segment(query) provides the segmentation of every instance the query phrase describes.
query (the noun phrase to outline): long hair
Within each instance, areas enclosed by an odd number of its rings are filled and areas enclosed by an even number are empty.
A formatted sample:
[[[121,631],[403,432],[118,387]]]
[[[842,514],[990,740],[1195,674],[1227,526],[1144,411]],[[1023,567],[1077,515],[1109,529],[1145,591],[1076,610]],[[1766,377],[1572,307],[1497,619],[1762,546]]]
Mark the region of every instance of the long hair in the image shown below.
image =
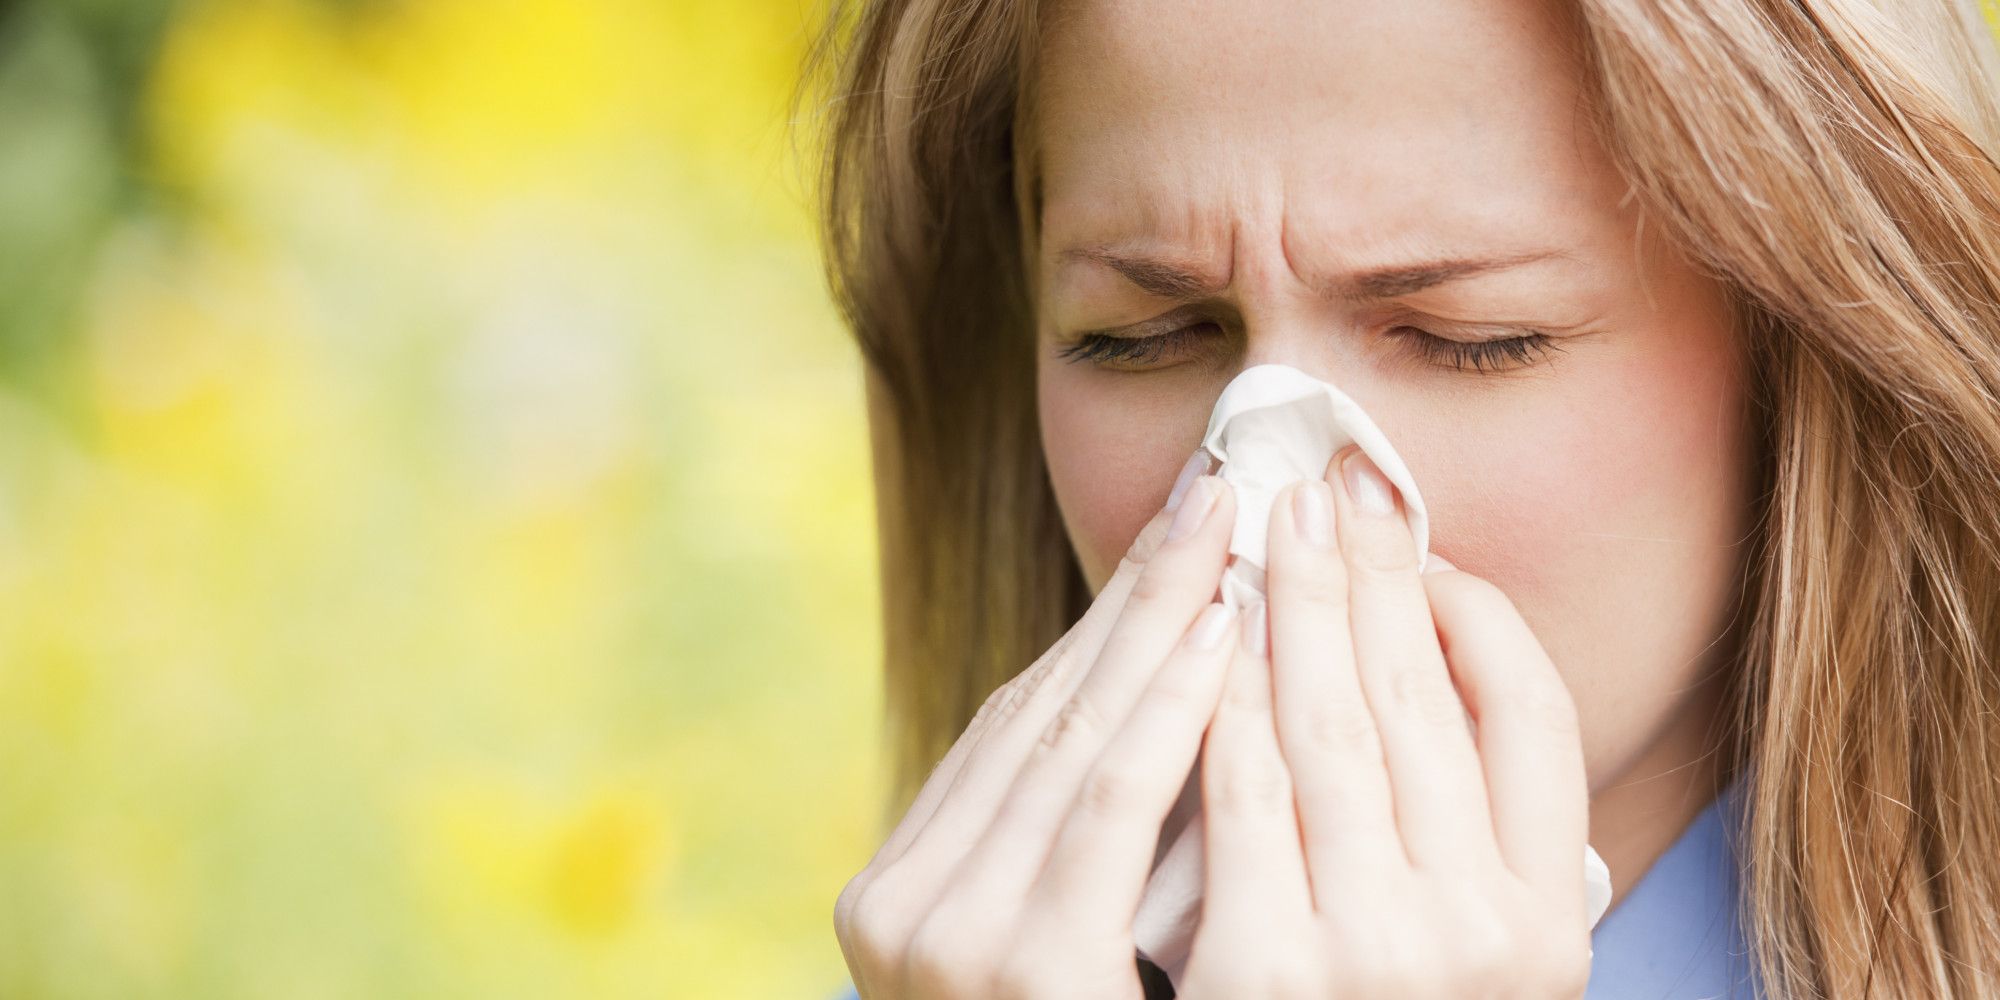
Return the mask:
[[[1742,829],[1745,925],[1770,996],[2000,998],[2000,533],[2000,122],[1993,29],[1969,0],[1578,0],[1575,9],[1596,129],[1648,213],[1738,304],[1762,424],[1756,542],[1743,569],[1746,615],[1722,725],[1722,770],[1748,779]],[[1030,256],[1040,201],[1030,165],[1035,0],[867,0],[838,4],[809,56],[798,99],[824,83],[833,94],[817,106],[822,230],[830,287],[863,355],[877,468],[888,734],[898,774],[888,816],[899,812],[986,696],[1054,642],[1092,599],[1055,508],[1036,424]]]

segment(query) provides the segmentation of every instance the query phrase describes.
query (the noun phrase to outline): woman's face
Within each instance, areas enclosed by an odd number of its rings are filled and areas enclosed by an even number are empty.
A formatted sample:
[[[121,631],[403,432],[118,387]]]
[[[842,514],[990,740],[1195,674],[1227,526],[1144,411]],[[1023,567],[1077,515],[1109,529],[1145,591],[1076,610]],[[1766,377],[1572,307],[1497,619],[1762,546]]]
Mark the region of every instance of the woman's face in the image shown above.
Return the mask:
[[[1729,625],[1751,505],[1743,361],[1723,290],[1661,241],[1591,132],[1570,30],[1553,6],[1481,0],[1286,0],[1233,4],[1081,0],[1050,11],[1043,26],[1038,143],[1044,198],[1038,251],[1039,403],[1044,449],[1069,535],[1091,587],[1100,588],[1199,442],[1222,386],[1248,365],[1285,362],[1333,383],[1362,404],[1406,461],[1431,513],[1431,549],[1507,592],[1563,671],[1581,711],[1594,793],[1699,724],[1694,696]],[[1169,337],[1115,359],[1058,356],[1088,332]],[[1531,332],[1547,339],[1476,351],[1478,342]]]

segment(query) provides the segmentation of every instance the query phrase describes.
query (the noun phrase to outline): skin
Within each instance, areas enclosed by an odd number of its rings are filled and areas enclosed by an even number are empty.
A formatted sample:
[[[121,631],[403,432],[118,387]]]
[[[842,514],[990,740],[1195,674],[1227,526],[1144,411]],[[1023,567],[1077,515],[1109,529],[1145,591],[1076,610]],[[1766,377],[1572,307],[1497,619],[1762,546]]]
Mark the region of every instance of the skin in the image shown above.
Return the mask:
[[[1049,471],[1075,553],[1091,585],[1101,585],[1201,438],[1213,400],[1241,368],[1285,362],[1338,385],[1368,411],[1406,461],[1431,513],[1431,550],[1504,591],[1555,662],[1579,709],[1590,794],[1590,840],[1612,871],[1614,905],[1709,801],[1714,761],[1705,753],[1751,516],[1744,359],[1723,290],[1661,239],[1587,127],[1581,65],[1564,55],[1575,33],[1556,4],[1481,2],[1126,3],[1086,0],[1049,11],[1041,53],[1040,412]],[[1566,255],[1378,300],[1325,295],[1358,271],[1434,258],[1482,257],[1540,250]],[[1560,350],[1455,370],[1446,356],[1425,358],[1415,329],[1460,342],[1547,330]],[[1076,247],[1159,258],[1214,281],[1216,292],[1180,300],[1151,293]],[[1101,363],[1057,357],[1087,330],[1191,333],[1149,363]]]
[[[1140,997],[1130,930],[1163,818],[1198,765],[1205,809],[1206,897],[1179,996],[1581,998],[1589,969],[1579,860],[1587,834],[1623,892],[1708,801],[1700,737],[1715,715],[1712,683],[1749,515],[1742,364],[1723,292],[1647,235],[1607,159],[1580,128],[1578,75],[1553,8],[1479,2],[1186,4],[1069,4],[1045,21],[1038,347],[1044,446],[1071,540],[1097,598],[1067,634],[984,705],[873,858],[840,893],[834,927],[863,997]],[[1236,503],[1225,483],[1188,464],[1219,391],[1244,366],[1286,362],[1338,384],[1367,409],[1407,461],[1431,511],[1433,565],[1422,576],[1400,501],[1370,512],[1346,448],[1316,480],[1289,485],[1271,510],[1268,600],[1233,616],[1214,601]],[[1189,334],[1144,364],[1104,365],[1057,356],[1082,332],[1147,324],[1169,314]],[[1457,340],[1509,335],[1509,326],[1546,330],[1562,348],[1464,371],[1415,350],[1414,327]],[[1516,254],[1552,250],[1554,259],[1415,289],[1406,281],[1357,281],[1357,272],[1429,258]],[[1181,302],[1104,263],[1111,252],[1161,258],[1214,286]]]
[[[1213,601],[1234,517],[1234,495],[1219,478],[1201,475],[1147,523],[1083,618],[1037,662],[989,697],[870,863],[840,893],[834,923],[853,981],[864,998],[1141,997],[1131,928],[1162,820],[1198,758],[1206,826],[1206,897],[1177,994],[1182,997],[1464,998],[1470,996],[1573,1000],[1583,996],[1590,966],[1579,869],[1588,812],[1575,706],[1541,646],[1499,588],[1434,558],[1420,577],[1404,511],[1378,473],[1374,491],[1356,485],[1373,467],[1351,447],[1336,455],[1324,478],[1287,485],[1270,514],[1269,599],[1235,613]],[[1476,746],[1463,719],[1467,710],[1480,724]]]

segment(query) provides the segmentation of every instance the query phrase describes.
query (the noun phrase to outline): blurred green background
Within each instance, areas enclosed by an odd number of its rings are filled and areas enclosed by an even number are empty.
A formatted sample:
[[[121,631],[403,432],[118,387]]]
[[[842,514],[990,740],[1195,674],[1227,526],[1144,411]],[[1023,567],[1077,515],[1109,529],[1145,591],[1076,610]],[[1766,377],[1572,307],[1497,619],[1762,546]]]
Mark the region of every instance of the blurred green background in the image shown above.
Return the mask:
[[[827,304],[786,104],[818,7],[799,0],[0,0],[0,998],[828,997],[845,976],[829,922],[834,895],[874,848],[881,793],[874,529],[858,361]]]

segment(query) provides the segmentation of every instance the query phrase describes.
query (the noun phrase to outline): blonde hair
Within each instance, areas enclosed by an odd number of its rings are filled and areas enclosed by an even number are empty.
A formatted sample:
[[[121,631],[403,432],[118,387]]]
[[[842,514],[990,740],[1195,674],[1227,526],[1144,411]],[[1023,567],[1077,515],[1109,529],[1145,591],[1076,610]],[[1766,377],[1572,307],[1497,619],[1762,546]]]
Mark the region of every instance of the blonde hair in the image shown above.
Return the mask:
[[[2000,998],[2000,544],[2000,122],[1992,29],[1972,5],[1894,0],[1577,0],[1576,13],[1599,134],[1656,221],[1735,297],[1754,367],[1753,400],[1764,418],[1756,547],[1744,570],[1746,616],[1720,741],[1724,772],[1747,778],[1743,845],[1745,924],[1770,996]],[[838,6],[810,57],[800,96],[829,73],[820,189],[828,280],[865,359],[878,471],[888,715],[900,810],[985,697],[1051,645],[1092,599],[1056,512],[1036,428],[1029,253],[1039,202],[1027,149],[1037,11],[1033,0],[880,0]]]

